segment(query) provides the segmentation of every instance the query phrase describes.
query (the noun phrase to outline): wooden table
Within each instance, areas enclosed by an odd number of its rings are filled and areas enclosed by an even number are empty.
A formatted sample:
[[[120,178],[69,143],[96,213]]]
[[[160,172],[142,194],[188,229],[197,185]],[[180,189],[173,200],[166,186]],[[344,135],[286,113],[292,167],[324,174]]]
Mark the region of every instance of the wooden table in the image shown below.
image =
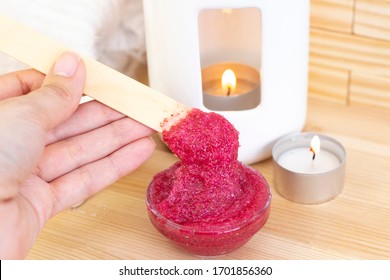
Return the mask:
[[[252,166],[262,172],[272,187],[273,197],[270,218],[265,226],[247,245],[228,255],[218,258],[223,259],[390,259],[390,110],[370,107],[345,106],[309,98],[307,123],[304,130],[320,132],[336,138],[345,146],[347,153],[346,180],[343,191],[336,199],[319,205],[302,205],[285,200],[273,188],[273,173],[271,159]],[[145,194],[147,186],[154,174],[170,166],[177,159],[159,142],[158,147],[152,158],[136,171],[118,181],[77,208],[68,210],[53,218],[46,226],[29,254],[27,259],[197,259],[175,247],[169,241],[155,230],[148,219],[145,204]]]

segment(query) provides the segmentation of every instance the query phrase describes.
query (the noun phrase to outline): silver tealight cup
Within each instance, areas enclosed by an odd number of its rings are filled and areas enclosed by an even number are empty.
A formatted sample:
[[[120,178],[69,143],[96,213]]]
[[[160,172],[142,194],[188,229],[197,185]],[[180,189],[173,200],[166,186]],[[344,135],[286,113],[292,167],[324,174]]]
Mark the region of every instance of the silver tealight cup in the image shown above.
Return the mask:
[[[314,133],[293,133],[282,138],[274,145],[272,152],[274,171],[275,188],[279,194],[290,201],[307,204],[318,204],[330,200],[338,195],[342,190],[344,183],[346,159],[346,153],[344,147],[336,140],[328,136]],[[323,170],[313,168],[313,170],[300,170],[299,166],[301,162],[298,158],[299,154],[294,151],[305,150],[309,152],[312,139],[316,135],[320,138],[321,150],[317,157],[317,161],[322,153],[330,156],[334,158],[333,164]],[[290,158],[290,163],[288,167],[282,159],[287,153]],[[311,164],[315,167],[315,159],[308,158],[312,163],[308,163],[308,167]],[[293,159],[296,155],[296,160]]]

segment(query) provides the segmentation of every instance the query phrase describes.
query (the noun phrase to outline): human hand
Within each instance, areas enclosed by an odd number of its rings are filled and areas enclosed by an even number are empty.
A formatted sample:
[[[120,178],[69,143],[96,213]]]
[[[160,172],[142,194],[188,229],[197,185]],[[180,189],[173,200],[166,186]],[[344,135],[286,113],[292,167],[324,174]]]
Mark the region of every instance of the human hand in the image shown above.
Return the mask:
[[[86,199],[135,169],[150,157],[154,149],[154,143],[150,138],[152,130],[96,101],[92,101],[78,106],[84,88],[86,72],[84,62],[72,53],[64,53],[55,64],[47,76],[33,70],[25,70],[0,77],[0,259],[9,259],[24,258],[47,221],[61,211]]]

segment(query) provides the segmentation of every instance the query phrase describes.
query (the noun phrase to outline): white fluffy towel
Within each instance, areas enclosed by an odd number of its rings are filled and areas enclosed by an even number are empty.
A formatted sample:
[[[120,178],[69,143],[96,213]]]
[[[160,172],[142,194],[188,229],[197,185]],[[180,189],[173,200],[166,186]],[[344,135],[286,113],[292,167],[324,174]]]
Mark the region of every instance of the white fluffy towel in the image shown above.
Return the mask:
[[[128,73],[133,64],[145,63],[145,49],[144,28],[142,8],[142,0],[36,0],[0,0],[0,12],[28,25],[54,38],[80,53],[96,59],[119,71]],[[5,55],[0,52],[0,74],[24,68],[25,66]]]

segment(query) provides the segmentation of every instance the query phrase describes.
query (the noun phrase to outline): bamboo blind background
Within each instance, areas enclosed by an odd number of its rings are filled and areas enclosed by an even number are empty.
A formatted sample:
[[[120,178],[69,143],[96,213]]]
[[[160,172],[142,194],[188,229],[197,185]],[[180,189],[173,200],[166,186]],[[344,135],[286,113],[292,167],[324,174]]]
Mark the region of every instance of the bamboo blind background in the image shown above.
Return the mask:
[[[310,37],[309,91],[309,95],[315,97],[349,105],[364,104],[390,108],[390,0],[311,0]]]

